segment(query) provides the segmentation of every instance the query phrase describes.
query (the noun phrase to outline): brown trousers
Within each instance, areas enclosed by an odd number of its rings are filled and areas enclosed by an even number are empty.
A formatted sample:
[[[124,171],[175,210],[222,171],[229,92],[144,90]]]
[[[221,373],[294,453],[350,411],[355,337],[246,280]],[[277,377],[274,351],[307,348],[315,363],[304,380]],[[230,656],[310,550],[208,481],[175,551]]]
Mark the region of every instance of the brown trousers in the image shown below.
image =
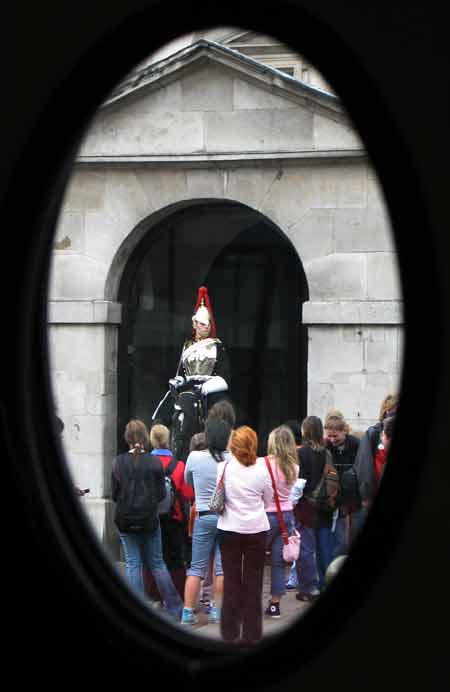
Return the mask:
[[[259,641],[262,636],[262,595],[265,555],[266,531],[254,534],[243,534],[220,531],[219,536],[220,546],[224,576],[224,589],[221,613],[221,635],[224,641],[231,642],[253,643]]]

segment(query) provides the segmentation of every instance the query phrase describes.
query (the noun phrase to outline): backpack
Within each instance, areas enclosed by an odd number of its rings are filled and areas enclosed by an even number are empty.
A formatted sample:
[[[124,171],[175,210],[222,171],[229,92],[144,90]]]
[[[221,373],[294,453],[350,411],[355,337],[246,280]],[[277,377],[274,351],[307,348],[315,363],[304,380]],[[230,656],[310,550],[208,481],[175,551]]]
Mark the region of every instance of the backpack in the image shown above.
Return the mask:
[[[176,487],[171,476],[178,462],[177,458],[173,456],[170,462],[164,471],[164,477],[166,489],[166,495],[158,504],[158,514],[168,514],[172,515],[174,512],[177,495]]]
[[[340,491],[340,485],[338,473],[335,467],[331,462],[332,457],[329,451],[325,449],[325,461],[322,475],[314,490],[306,496],[307,502],[317,510],[323,512],[332,512],[336,509]]]
[[[137,464],[126,454],[116,459],[113,468],[120,478],[120,489],[116,504],[116,511],[114,521],[120,532],[125,533],[138,533],[151,532],[157,529],[158,525],[157,507],[151,470],[148,466],[148,457],[144,460],[140,454]],[[122,458],[121,469],[117,468]]]

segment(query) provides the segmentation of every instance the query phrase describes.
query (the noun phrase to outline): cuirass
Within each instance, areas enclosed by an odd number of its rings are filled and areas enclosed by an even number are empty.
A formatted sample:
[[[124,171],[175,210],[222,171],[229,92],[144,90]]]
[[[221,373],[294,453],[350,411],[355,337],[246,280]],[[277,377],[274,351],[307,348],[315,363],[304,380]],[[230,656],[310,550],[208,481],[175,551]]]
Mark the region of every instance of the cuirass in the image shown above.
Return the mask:
[[[217,340],[212,338],[208,338],[200,341],[196,342],[184,349],[182,359],[185,372],[187,376],[209,376],[213,374],[217,359]]]

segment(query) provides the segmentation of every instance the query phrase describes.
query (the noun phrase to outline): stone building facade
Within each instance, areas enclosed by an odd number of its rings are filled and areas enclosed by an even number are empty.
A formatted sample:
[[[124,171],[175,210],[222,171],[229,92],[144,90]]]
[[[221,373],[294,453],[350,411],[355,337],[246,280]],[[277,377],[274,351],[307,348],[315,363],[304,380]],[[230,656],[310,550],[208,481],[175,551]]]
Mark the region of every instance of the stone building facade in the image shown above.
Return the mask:
[[[280,231],[296,252],[306,278],[308,297],[299,312],[308,337],[307,378],[307,413],[322,416],[334,406],[342,410],[355,430],[363,430],[377,418],[379,403],[388,392],[398,389],[402,350],[402,308],[396,254],[380,186],[361,143],[337,97],[306,62],[275,41],[246,32],[227,31],[221,40],[197,37],[176,52],[141,65],[120,84],[95,117],[80,150],[64,200],[56,233],[49,289],[49,337],[52,377],[57,412],[65,422],[64,443],[73,480],[92,489],[85,505],[102,541],[114,549],[114,532],[111,528],[110,463],[117,450],[118,402],[117,398],[119,333],[124,319],[119,286],[132,255],[153,229],[177,210],[197,204],[234,203],[241,210],[253,210]]]

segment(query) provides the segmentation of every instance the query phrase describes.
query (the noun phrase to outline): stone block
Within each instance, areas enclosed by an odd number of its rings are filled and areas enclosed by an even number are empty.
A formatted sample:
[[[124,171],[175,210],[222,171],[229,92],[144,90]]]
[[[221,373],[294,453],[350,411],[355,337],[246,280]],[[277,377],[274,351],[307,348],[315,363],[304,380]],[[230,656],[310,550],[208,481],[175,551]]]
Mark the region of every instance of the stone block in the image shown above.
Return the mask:
[[[361,326],[367,324],[400,324],[404,321],[401,301],[344,301],[328,300],[326,301],[308,301],[303,304],[303,324],[349,324]]]
[[[365,370],[368,372],[387,373],[393,371],[396,363],[396,341],[393,334],[386,334],[387,338],[383,341],[378,341],[367,340],[365,343]]]
[[[53,251],[60,253],[71,254],[76,253],[80,254],[84,253],[85,245],[84,214],[80,211],[62,211],[59,218],[55,233],[55,237],[53,245]]]
[[[258,151],[312,149],[312,115],[309,111],[285,110],[240,110],[229,112],[208,112],[204,114],[205,120],[205,134],[206,148],[208,152],[236,152],[240,153]]]
[[[104,263],[82,255],[71,255],[53,254],[52,265],[49,281],[49,300],[67,299],[72,300],[91,300],[104,298],[105,284],[108,268]]]
[[[226,180],[225,195],[227,199],[245,204],[253,209],[259,209],[271,188],[279,172],[279,168],[252,168],[241,167],[229,170]]]
[[[384,251],[394,251],[394,241],[391,229],[384,215],[366,207],[367,208],[338,209],[332,210],[333,217],[334,251],[339,252]]]
[[[285,229],[285,232],[292,241],[297,251],[302,262],[306,262],[313,259],[329,255],[333,252],[333,236],[331,216],[331,211],[326,209],[308,209],[297,223],[292,226]]]
[[[182,110],[182,85],[181,81],[177,81],[161,86],[156,89],[146,89],[145,87],[134,96],[128,99],[128,108],[132,108],[134,115],[151,115],[157,112],[162,112]],[[116,108],[122,108],[117,105]],[[101,118],[101,114],[99,114],[99,119]]]
[[[399,269],[395,253],[381,252],[379,253],[368,253],[367,258],[367,296],[369,300],[401,300],[401,291]]]
[[[193,169],[187,171],[187,195],[192,198],[223,198],[224,194],[224,172],[220,170],[213,170]]]
[[[320,150],[320,149],[331,150],[342,149],[347,150],[364,148],[363,144],[355,130],[342,123],[339,123],[327,117],[315,113],[313,122],[314,134],[314,148]]]
[[[361,373],[363,366],[363,342],[347,342],[343,340],[341,328],[329,327],[310,327],[308,331],[309,345],[308,351],[309,355],[308,363],[309,381],[332,382],[334,373]]]
[[[51,370],[51,381],[54,397],[57,403],[57,407],[61,418],[73,415],[81,415],[86,413],[86,385],[83,381],[74,380],[69,371]]]
[[[93,373],[103,373],[105,368],[105,325],[67,325],[53,325],[48,329],[50,365],[51,369],[70,373],[72,378],[76,378],[74,373],[85,373],[87,385]]]
[[[104,496],[104,486],[103,457],[101,452],[97,453],[94,451],[86,453],[72,452],[63,439],[63,446],[66,452],[66,461],[69,472],[74,484],[82,488],[90,487],[89,498],[100,498]]]
[[[157,170],[147,170],[141,169],[135,174],[141,188],[149,198],[152,207],[157,210],[163,208],[188,197],[187,184],[187,175],[185,170],[169,170],[165,169]]]
[[[272,181],[260,206],[260,211],[272,220],[286,232],[292,227],[296,226],[309,210],[312,202],[311,173],[309,168],[296,168],[287,167],[279,169]]]
[[[183,78],[181,82],[182,102],[182,110],[191,112],[200,111],[231,111],[233,108],[233,73],[221,67],[211,65],[196,70]]]
[[[337,301],[360,301],[366,299],[366,259],[363,254],[337,254],[315,259],[305,263],[304,267],[308,282],[311,301],[324,301],[328,300]]]
[[[335,407],[334,385],[327,383],[323,383],[310,380],[308,386],[307,415],[313,415],[317,416],[323,420],[323,419],[327,412]]]
[[[151,116],[127,109],[126,111],[103,111],[97,121],[92,124],[79,152],[79,156],[140,156],[152,154],[179,154],[204,150],[204,127],[203,122],[204,114],[200,112],[181,112],[176,110],[152,113]]]
[[[365,207],[367,203],[367,177],[365,164],[360,162],[342,164],[340,163],[312,167],[312,182],[313,200],[312,207],[317,208],[342,208]]]
[[[70,421],[70,426],[65,437],[69,451],[71,456],[78,455],[103,454],[105,450],[111,451],[115,446],[115,421],[111,416],[101,415],[87,414],[85,415],[71,416]]]
[[[104,171],[81,170],[74,170],[70,178],[64,195],[62,207],[64,212],[75,211],[83,212],[89,210],[96,210],[102,208],[104,204],[104,197],[106,178]]]
[[[276,95],[258,85],[258,86],[251,82],[243,79],[235,78],[233,81],[233,106],[234,110],[257,110],[261,109],[265,110],[290,109],[299,109],[298,103],[288,98]]]

